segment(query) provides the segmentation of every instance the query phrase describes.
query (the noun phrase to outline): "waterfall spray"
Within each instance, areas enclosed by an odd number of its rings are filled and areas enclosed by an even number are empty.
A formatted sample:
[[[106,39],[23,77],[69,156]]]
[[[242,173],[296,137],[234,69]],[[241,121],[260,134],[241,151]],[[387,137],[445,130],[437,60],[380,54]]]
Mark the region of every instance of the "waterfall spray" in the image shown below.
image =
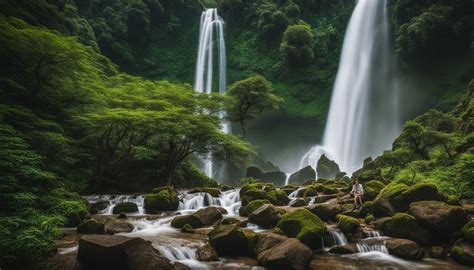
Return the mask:
[[[320,156],[324,154],[338,163],[341,169],[350,175],[361,166],[363,161],[366,157],[380,154],[384,149],[389,148],[399,130],[398,109],[398,100],[392,82],[392,71],[393,65],[390,45],[387,0],[359,0],[352,15],[345,35],[341,58],[332,97],[322,145],[318,145],[310,149],[303,157],[300,163],[301,168],[310,164],[315,169]]]
[[[213,66],[214,62],[213,58],[214,50],[214,34],[217,34],[218,44],[218,63],[219,73],[218,90],[222,95],[226,90],[226,53],[224,37],[224,22],[221,17],[217,15],[217,9],[213,8],[214,9],[207,9],[201,14],[199,41],[198,53],[196,67],[194,89],[200,93],[209,93],[213,92]],[[212,157],[209,156],[204,160],[205,164],[205,172],[208,177],[214,177],[213,166],[213,162]],[[228,133],[230,129],[229,123],[224,122],[221,130],[225,133]],[[221,118],[225,117],[225,113],[223,111],[220,116]]]

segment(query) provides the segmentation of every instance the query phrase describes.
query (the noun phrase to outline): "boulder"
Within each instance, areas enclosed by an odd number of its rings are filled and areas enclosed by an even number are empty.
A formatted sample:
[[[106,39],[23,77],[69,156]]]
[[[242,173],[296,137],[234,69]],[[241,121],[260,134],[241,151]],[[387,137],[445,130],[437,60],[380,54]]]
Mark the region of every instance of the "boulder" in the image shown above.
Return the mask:
[[[308,203],[305,199],[301,198],[296,198],[298,199],[293,200],[290,204],[289,206],[294,207],[298,207],[307,206],[308,204]]]
[[[312,250],[298,240],[293,238],[290,238],[258,254],[258,259],[259,265],[269,269],[289,269],[302,270],[307,269],[308,266],[313,253]]]
[[[342,206],[340,205],[336,202],[327,202],[325,203],[320,203],[308,206],[307,209],[320,218],[324,221],[335,220],[336,215],[340,214],[343,210]]]
[[[220,223],[220,224],[225,225],[236,224],[240,222],[240,220],[236,218],[230,217],[223,219]]]
[[[281,215],[279,210],[274,206],[270,204],[265,204],[249,214],[249,222],[260,226],[264,228],[268,228],[269,229],[274,227],[278,222],[281,218]]]
[[[329,159],[323,153],[317,163],[316,171],[317,171],[318,178],[334,178],[340,173],[340,169],[337,163]]]
[[[77,228],[77,232],[81,234],[104,234],[105,230],[104,229],[104,223],[98,221],[93,219],[89,219],[80,224]]]
[[[219,261],[219,259],[216,252],[213,247],[209,244],[205,244],[205,245],[199,247],[196,251],[196,253],[198,260],[203,261]]]
[[[308,180],[312,180],[316,178],[316,173],[312,167],[311,166],[307,166],[292,174],[289,179],[289,183],[294,184],[302,184],[306,181]]]
[[[247,216],[252,212],[254,211],[260,207],[265,204],[269,204],[271,202],[263,198],[263,200],[256,200],[252,201],[245,206],[241,206],[239,210],[239,214],[242,216]]]
[[[332,199],[337,198],[337,194],[333,194],[329,195],[319,195],[314,198],[314,203],[322,203]]]
[[[138,207],[135,203],[131,202],[123,202],[114,206],[113,211],[112,209],[113,214],[126,213],[131,213],[138,212]]]
[[[327,231],[326,224],[318,217],[306,209],[300,209],[283,215],[282,219],[277,223],[276,227],[285,233],[286,236],[296,238],[311,248],[315,249],[317,248],[321,248],[321,240],[323,236]]]
[[[310,197],[317,196],[319,192],[322,192],[324,188],[325,187],[321,184],[317,183],[306,187],[305,190],[304,195],[302,196],[306,197]]]
[[[280,206],[286,206],[291,201],[283,190],[277,189],[278,190],[273,190],[268,192],[268,194],[270,197],[270,199],[269,199],[272,204]]]
[[[445,249],[443,247],[437,246],[432,246],[430,249],[429,253],[431,257],[441,259],[443,259],[447,257],[447,253]]]
[[[97,214],[101,211],[105,209],[110,205],[109,201],[98,201],[100,202],[92,203],[90,206],[90,213],[93,214]]]
[[[145,195],[144,200],[144,206],[145,210],[149,213],[153,213],[161,211],[174,211],[178,209],[179,203],[179,199],[174,189],[170,187],[167,187],[162,189],[162,190],[155,194],[154,193]]]
[[[474,219],[472,219],[466,224],[465,224],[461,230],[462,233],[464,238],[469,242],[472,243],[474,243]]]
[[[121,233],[127,233],[133,231],[133,225],[125,220],[109,219],[105,221],[105,232],[110,235]]]
[[[245,175],[247,178],[260,179],[262,178],[264,172],[257,166],[251,166],[246,169],[246,173]]]
[[[356,232],[359,228],[360,230],[360,225],[359,221],[355,218],[344,215],[338,215],[337,218],[338,222],[337,225],[340,230],[345,234],[350,234]]]
[[[380,181],[373,180],[364,184],[364,196],[363,196],[365,200],[371,200],[375,199],[380,192],[386,185]]]
[[[260,179],[264,182],[274,183],[275,185],[279,186],[283,186],[285,185],[286,175],[284,172],[278,171],[268,171],[270,172],[265,172]]]
[[[449,238],[451,234],[461,229],[468,221],[465,212],[461,207],[448,205],[447,203],[436,201],[418,201],[410,204],[409,209],[409,213],[419,221],[421,225],[429,229],[436,238],[443,239]]]
[[[403,238],[407,239],[412,240],[420,244],[425,245],[431,242],[432,237],[430,231],[426,229],[420,225],[416,218],[408,214],[402,213],[396,213],[392,218],[387,220],[380,229],[385,235],[397,238]]]
[[[461,241],[456,242],[451,249],[451,253],[450,256],[456,261],[462,264],[474,267],[474,246],[471,244],[465,241],[461,240]]]
[[[214,248],[219,256],[253,256],[255,247],[257,240],[257,234],[251,230],[242,228],[239,227],[237,223],[232,225],[220,225],[216,226],[213,230],[208,233],[210,245]]]
[[[126,219],[127,217],[126,213],[122,213],[124,212],[120,213],[117,215],[118,220],[119,219]]]
[[[289,239],[287,237],[279,234],[273,233],[260,233],[262,234],[258,234],[258,237],[255,248],[256,254],[258,254],[280,243],[281,243],[287,239]]]
[[[181,228],[187,224],[194,228],[198,228],[213,225],[222,219],[222,215],[228,213],[224,208],[211,206],[201,209],[190,215],[176,216],[171,222],[171,226],[177,228]]]
[[[371,211],[376,218],[387,216],[391,216],[397,212],[405,212],[408,210],[410,203],[420,201],[426,201],[430,200],[435,201],[443,201],[447,199],[443,196],[439,192],[435,185],[425,183],[408,186],[402,183],[397,183],[393,182],[384,188],[383,188],[377,197],[376,197],[371,206]]]
[[[357,253],[359,252],[356,244],[354,243],[347,243],[347,244],[336,246],[335,246],[330,249],[329,250],[330,253],[343,255],[348,254],[352,254]]]
[[[181,232],[186,233],[194,233],[194,229],[191,225],[187,224],[185,224],[185,225],[181,227]]]
[[[410,240],[404,239],[397,239],[393,238],[386,240],[386,244],[389,254],[408,260],[420,260],[424,257],[425,253],[416,242]]]
[[[158,251],[154,249],[150,243],[140,238],[131,238],[119,235],[85,235],[80,238],[77,257],[80,262],[83,269],[128,269],[132,270],[171,269],[175,269],[168,259],[160,255]]]

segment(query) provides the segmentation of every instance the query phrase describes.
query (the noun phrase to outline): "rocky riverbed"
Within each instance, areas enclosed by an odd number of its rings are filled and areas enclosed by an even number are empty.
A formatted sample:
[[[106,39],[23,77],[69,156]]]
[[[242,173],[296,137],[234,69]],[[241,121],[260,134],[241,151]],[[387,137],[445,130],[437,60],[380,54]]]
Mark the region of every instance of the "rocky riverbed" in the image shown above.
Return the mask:
[[[240,189],[210,188],[177,191],[170,188],[159,188],[146,195],[94,195],[85,197],[90,203],[94,215],[76,228],[65,229],[64,237],[57,242],[58,252],[51,262],[51,269],[157,269],[378,269],[383,268],[400,269],[470,269],[474,263],[474,248],[472,244],[472,205],[450,201],[431,185],[416,185],[408,189],[396,190],[381,183],[365,183],[366,191],[365,202],[361,209],[353,210],[347,182],[330,180],[323,182],[309,182],[299,186],[286,186],[278,188],[269,183],[255,183],[244,185]]]

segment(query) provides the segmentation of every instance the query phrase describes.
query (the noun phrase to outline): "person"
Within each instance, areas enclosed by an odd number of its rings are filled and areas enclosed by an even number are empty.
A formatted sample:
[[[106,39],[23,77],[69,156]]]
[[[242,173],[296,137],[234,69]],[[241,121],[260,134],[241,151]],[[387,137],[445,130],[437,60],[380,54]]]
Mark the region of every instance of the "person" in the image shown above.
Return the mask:
[[[360,208],[362,205],[362,198],[364,191],[363,187],[359,182],[358,178],[356,178],[351,192],[354,196],[354,209]]]

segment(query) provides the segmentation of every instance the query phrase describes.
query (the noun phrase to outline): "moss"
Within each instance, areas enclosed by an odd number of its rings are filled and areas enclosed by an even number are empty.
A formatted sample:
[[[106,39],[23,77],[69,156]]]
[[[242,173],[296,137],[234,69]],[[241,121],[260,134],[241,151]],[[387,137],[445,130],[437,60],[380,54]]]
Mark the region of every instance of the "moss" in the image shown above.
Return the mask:
[[[204,187],[202,188],[194,188],[188,191],[189,194],[195,193],[202,192],[210,194],[213,197],[219,197],[221,193],[221,191],[217,188]]]
[[[204,226],[203,225],[199,219],[193,215],[182,215],[184,216],[180,216],[174,217],[172,221],[171,222],[171,226],[175,228],[182,228],[186,225],[188,225],[192,227],[193,228],[198,228],[202,226]]]
[[[164,189],[160,191],[156,194],[147,194],[144,199],[144,207],[148,212],[165,211],[174,211],[178,208],[179,204],[179,199],[177,195],[173,189],[168,187],[168,188]]]
[[[401,194],[400,199],[401,203],[404,202],[400,209],[403,210],[407,209],[409,204],[412,202],[421,201],[426,201],[430,200],[435,201],[446,201],[446,198],[440,193],[438,189],[434,184],[424,183],[420,183],[409,187],[408,189]]]
[[[266,199],[262,199],[264,200],[258,200],[252,201],[245,206],[242,206],[239,210],[239,214],[242,216],[247,216],[254,211],[260,207],[265,204],[269,204],[271,202]]]
[[[324,188],[323,185],[318,183],[319,184],[313,184],[307,187],[306,187],[304,195],[304,197],[310,197],[317,196],[318,194],[318,192],[322,192]]]
[[[365,223],[367,224],[371,224],[375,219],[375,217],[371,214],[370,214],[366,216],[365,219]]]
[[[353,233],[358,229],[360,228],[360,224],[358,220],[355,218],[344,215],[337,215],[338,224],[337,222],[338,227],[342,232],[346,234]]]
[[[380,192],[386,185],[379,181],[373,180],[364,184],[364,198],[371,200],[375,199]]]
[[[288,204],[290,200],[289,199],[286,193],[282,190],[278,190],[280,189],[276,190],[273,190],[267,193],[270,198],[270,201],[275,205],[284,206]]]
[[[474,219],[472,219],[466,224],[465,224],[461,230],[465,239],[469,242],[474,244]]]
[[[227,225],[239,223],[240,221],[239,219],[231,217],[229,217],[224,219],[223,219],[221,223],[223,225]]]
[[[370,212],[371,207],[372,203],[372,201],[364,201],[360,210],[360,215],[363,217],[369,214]]]
[[[104,234],[105,230],[104,231],[105,227],[103,223],[95,220],[93,219],[89,219],[82,223],[77,227],[77,232],[81,234]]]
[[[323,191],[321,191],[325,194],[335,194],[337,193],[337,189],[332,187],[326,186],[324,186],[323,189]]]
[[[113,207],[113,214],[126,213],[131,213],[138,212],[138,208],[136,204],[132,202],[122,202],[124,203],[120,203]]]
[[[60,200],[59,204],[55,205],[52,211],[62,215],[66,218],[66,222],[65,227],[74,227],[80,224],[86,217],[89,213],[85,202],[81,201]]]
[[[456,195],[450,195],[446,197],[448,198],[447,199],[446,202],[451,205],[459,206],[461,205],[459,199],[460,198]]]
[[[474,266],[474,257],[473,255],[469,253],[464,251],[463,247],[460,246],[455,244],[452,248],[451,251],[451,257],[458,262],[465,265]]]
[[[298,209],[298,210],[285,214],[275,227],[281,230],[289,237],[294,237],[298,239],[305,244],[313,249],[321,247],[321,240],[327,230],[326,225],[320,218],[313,214],[307,209]]]
[[[181,227],[181,232],[186,233],[194,233],[194,228],[189,224],[185,224],[185,225]]]

